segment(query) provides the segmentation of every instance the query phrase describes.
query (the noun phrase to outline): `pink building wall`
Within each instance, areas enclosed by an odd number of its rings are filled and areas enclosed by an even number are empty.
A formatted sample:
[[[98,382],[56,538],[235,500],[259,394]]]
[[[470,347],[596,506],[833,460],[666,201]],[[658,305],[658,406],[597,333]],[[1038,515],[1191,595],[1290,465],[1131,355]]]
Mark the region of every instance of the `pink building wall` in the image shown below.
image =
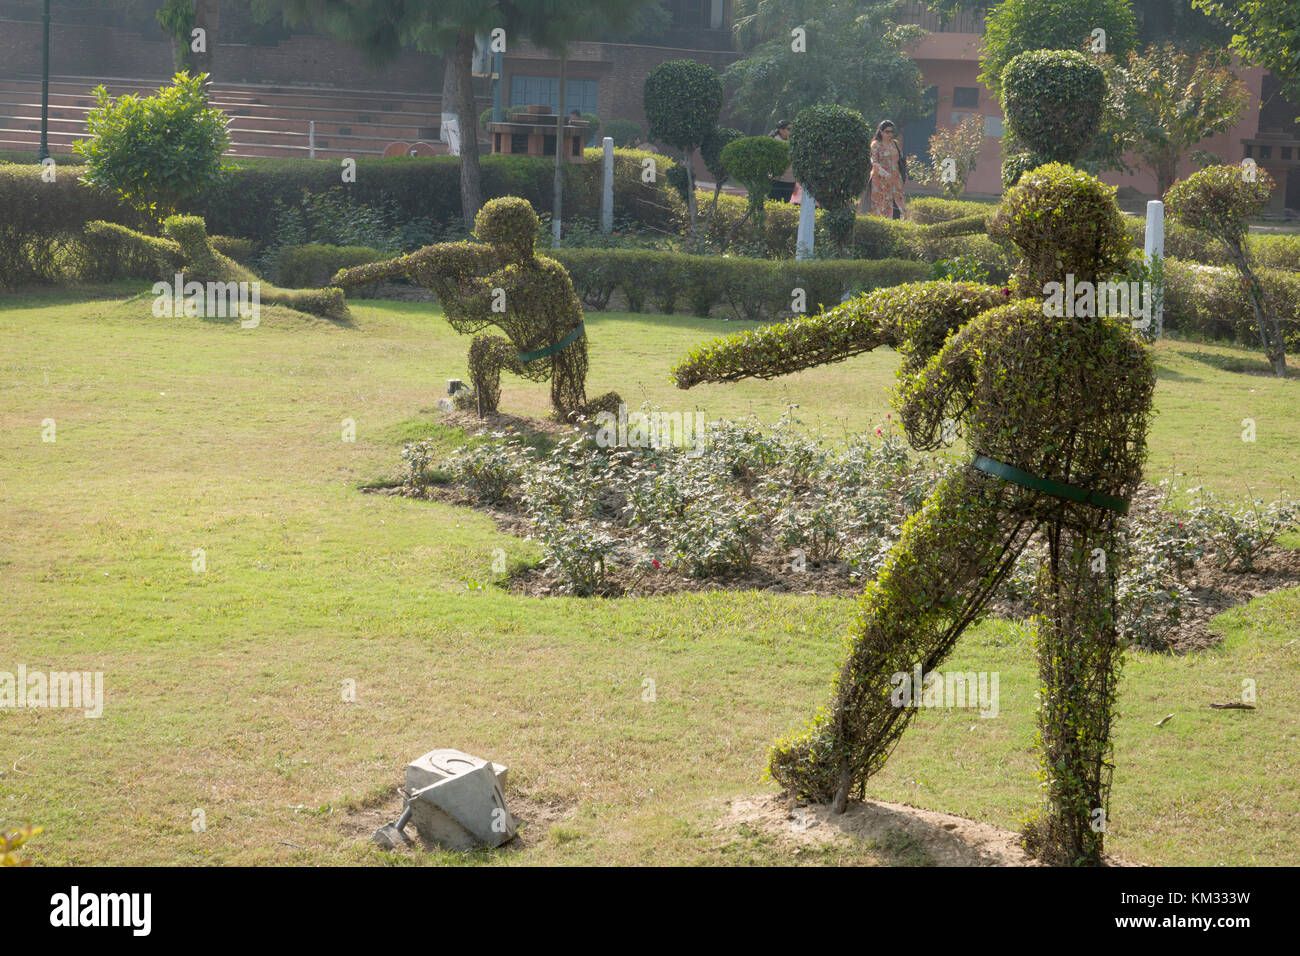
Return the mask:
[[[993,92],[978,82],[981,35],[972,33],[930,33],[913,50],[913,57],[923,74],[926,85],[939,87],[936,125],[940,128],[954,125],[952,113],[975,113],[1001,120],[1004,114]],[[1227,162],[1238,162],[1245,156],[1244,141],[1258,136],[1261,89],[1264,70],[1236,63],[1233,70],[1245,84],[1251,96],[1242,121],[1225,133],[1205,139],[1196,147],[1218,155]],[[966,191],[975,195],[1000,195],[1001,140],[994,136],[986,136],[983,149]],[[1145,197],[1156,198],[1157,186],[1154,174],[1144,168],[1134,174],[1106,173],[1101,178],[1125,191],[1133,190]],[[972,109],[955,109],[953,105],[953,87],[979,87],[979,105]],[[1179,170],[1180,177],[1198,168],[1185,156]],[[908,152],[916,152],[926,144],[907,143]]]

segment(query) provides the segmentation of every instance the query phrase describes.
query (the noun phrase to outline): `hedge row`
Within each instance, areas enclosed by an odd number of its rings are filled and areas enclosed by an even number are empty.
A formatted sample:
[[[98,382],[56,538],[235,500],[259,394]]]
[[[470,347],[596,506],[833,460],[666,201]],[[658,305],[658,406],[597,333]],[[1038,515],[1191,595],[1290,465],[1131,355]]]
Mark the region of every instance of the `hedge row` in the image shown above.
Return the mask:
[[[736,257],[698,256],[649,250],[561,249],[549,253],[565,265],[584,304],[594,310],[608,309],[617,292],[630,311],[689,312],[704,317],[719,309],[727,316],[751,320],[804,312],[813,313],[839,304],[847,294],[930,278],[930,268],[922,263],[897,259],[873,260],[814,260],[803,262]]]
[[[1164,302],[1164,329],[1183,334],[1230,341],[1247,346],[1258,347],[1259,341],[1252,308],[1235,268],[1204,265],[1166,257],[1164,264],[1165,297]],[[1265,267],[1256,269],[1269,306],[1277,312],[1287,350],[1292,352],[1300,351],[1300,272]]]

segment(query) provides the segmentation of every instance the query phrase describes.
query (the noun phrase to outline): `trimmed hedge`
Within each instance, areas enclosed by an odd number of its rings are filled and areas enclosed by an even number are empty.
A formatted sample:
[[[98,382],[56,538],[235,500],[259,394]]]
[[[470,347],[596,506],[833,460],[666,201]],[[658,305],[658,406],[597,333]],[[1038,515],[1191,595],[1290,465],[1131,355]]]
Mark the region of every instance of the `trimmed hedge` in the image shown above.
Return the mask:
[[[361,246],[339,246],[323,244],[310,244],[284,248],[275,261],[275,280],[278,285],[289,287],[308,288],[319,288],[328,284],[339,270],[391,258],[391,254]]]
[[[1259,337],[1251,304],[1235,268],[1204,265],[1167,257],[1164,261],[1164,326],[1167,331],[1259,347]],[[1270,308],[1276,311],[1287,351],[1300,351],[1300,272],[1259,266],[1256,271]]]
[[[919,196],[908,199],[908,217],[917,224],[927,225],[975,216],[988,216],[996,211],[996,204],[964,200],[951,200],[939,197]]]
[[[140,215],[110,194],[96,190],[78,181],[85,167],[57,165],[55,182],[41,181],[42,167],[34,165],[0,165],[0,286],[12,288],[24,283],[57,281],[67,270],[82,275],[91,261],[82,243],[83,228],[88,220],[105,219],[136,225]]]
[[[702,317],[720,309],[725,316],[751,320],[793,314],[794,289],[804,289],[804,311],[810,314],[839,304],[847,293],[929,279],[931,270],[923,263],[894,259],[870,261],[856,260],[812,260],[804,262],[736,257],[702,256],[647,250],[557,249],[549,253],[566,267],[585,306],[598,311],[609,307],[615,293],[621,293],[631,311],[654,310],[667,313],[685,310]]]

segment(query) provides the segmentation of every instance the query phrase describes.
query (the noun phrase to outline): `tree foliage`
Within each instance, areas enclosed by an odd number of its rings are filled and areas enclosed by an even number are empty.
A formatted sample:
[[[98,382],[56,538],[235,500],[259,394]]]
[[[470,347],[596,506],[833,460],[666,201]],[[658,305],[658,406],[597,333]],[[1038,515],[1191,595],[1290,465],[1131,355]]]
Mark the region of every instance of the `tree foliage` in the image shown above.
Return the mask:
[[[1228,69],[1224,52],[1210,50],[1199,55],[1185,52],[1168,43],[1130,54],[1118,76],[1124,121],[1131,137],[1130,145],[1156,176],[1161,195],[1173,185],[1182,155],[1206,138],[1227,131],[1239,121],[1250,99],[1245,85]]]
[[[983,44],[980,81],[1001,97],[1003,71],[1016,55],[1033,50],[1079,50],[1090,49],[1094,29],[1105,30],[1105,48],[1101,52],[1123,59],[1137,44],[1137,34],[1133,10],[1128,0],[1005,0],[988,17]]]
[[[796,179],[807,187],[827,212],[826,224],[833,241],[842,247],[851,232],[854,220],[854,205],[865,190],[870,172],[871,128],[859,112],[843,106],[823,105],[809,107],[800,112],[792,124],[790,140],[792,165]]]
[[[1080,156],[1096,135],[1108,86],[1102,70],[1079,52],[1068,50],[1032,50],[1016,55],[1005,67],[1002,74],[1002,99],[1007,123],[1016,138],[1032,152],[1050,161],[1072,162]]]
[[[731,109],[754,130],[768,130],[778,119],[792,117],[809,106],[831,103],[849,106],[874,119],[890,116],[902,123],[923,110],[923,85],[920,71],[906,49],[925,35],[918,26],[899,24],[894,3],[864,3],[859,0],[737,0],[735,17],[737,46],[747,55],[729,67],[725,78],[736,91]]]
[[[1300,100],[1300,4],[1276,0],[1193,0],[1194,6],[1232,30],[1231,46],[1245,61],[1268,68],[1282,85],[1285,95],[1294,102]]]
[[[111,191],[158,222],[172,214],[217,181],[221,172],[221,156],[229,144],[226,114],[208,106],[207,75],[194,76],[182,71],[154,96],[123,95],[114,100],[102,85],[95,89],[96,106],[86,115],[90,139],[75,142],[73,148],[86,162],[85,182]]]

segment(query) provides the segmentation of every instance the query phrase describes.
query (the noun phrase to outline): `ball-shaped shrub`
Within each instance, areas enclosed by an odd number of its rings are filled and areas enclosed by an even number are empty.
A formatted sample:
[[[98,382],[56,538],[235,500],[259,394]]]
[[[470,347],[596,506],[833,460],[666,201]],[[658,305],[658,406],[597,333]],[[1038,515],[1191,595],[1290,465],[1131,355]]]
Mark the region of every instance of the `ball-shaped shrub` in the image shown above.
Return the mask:
[[[785,141],[765,136],[740,137],[722,148],[720,156],[721,163],[731,178],[749,189],[751,201],[756,197],[765,198],[773,179],[783,174],[790,163],[791,148]]]
[[[644,109],[648,121],[651,140],[688,152],[697,148],[716,125],[723,101],[723,90],[720,76],[711,66],[689,60],[663,62],[648,75],[643,88]]]
[[[700,147],[701,156],[707,168],[715,177],[716,182],[720,184],[730,175],[722,159],[722,152],[731,143],[746,136],[743,132],[737,129],[726,127],[715,127],[706,136]]]
[[[1171,217],[1182,224],[1208,233],[1234,247],[1240,247],[1247,230],[1246,220],[1259,214],[1267,204],[1275,183],[1266,171],[1256,166],[1220,165],[1205,168],[1175,183],[1165,194],[1165,202]]]
[[[1104,72],[1081,53],[1070,50],[1036,50],[1017,55],[1006,66],[1002,76],[1003,104],[1008,126],[1018,140],[1047,161],[1072,162],[1080,156],[1096,136],[1108,90]]]
[[[1003,71],[1015,56],[1030,50],[1080,50],[1093,46],[1099,38],[1093,31],[1099,29],[1105,33],[1105,53],[1121,62],[1138,45],[1138,35],[1132,0],[1006,0],[993,6],[988,16],[982,46],[980,81],[1000,97]]]
[[[819,105],[803,109],[792,123],[790,140],[792,165],[796,179],[809,189],[826,211],[824,219],[831,238],[842,246],[854,226],[854,205],[866,188],[870,172],[870,151],[872,130],[859,112],[842,106]]]
[[[1123,270],[1130,243],[1115,199],[1116,187],[1108,186],[1084,172],[1059,162],[1029,170],[1005,196],[990,225],[989,235],[1011,239],[1022,256],[1015,275],[1021,295],[1042,296],[1045,282],[1064,282],[1067,274],[1073,274],[1076,283],[1101,281]]]
[[[609,121],[605,126],[605,135],[613,139],[615,146],[620,148],[629,147],[633,141],[641,137],[641,127],[635,121],[619,118]]]

